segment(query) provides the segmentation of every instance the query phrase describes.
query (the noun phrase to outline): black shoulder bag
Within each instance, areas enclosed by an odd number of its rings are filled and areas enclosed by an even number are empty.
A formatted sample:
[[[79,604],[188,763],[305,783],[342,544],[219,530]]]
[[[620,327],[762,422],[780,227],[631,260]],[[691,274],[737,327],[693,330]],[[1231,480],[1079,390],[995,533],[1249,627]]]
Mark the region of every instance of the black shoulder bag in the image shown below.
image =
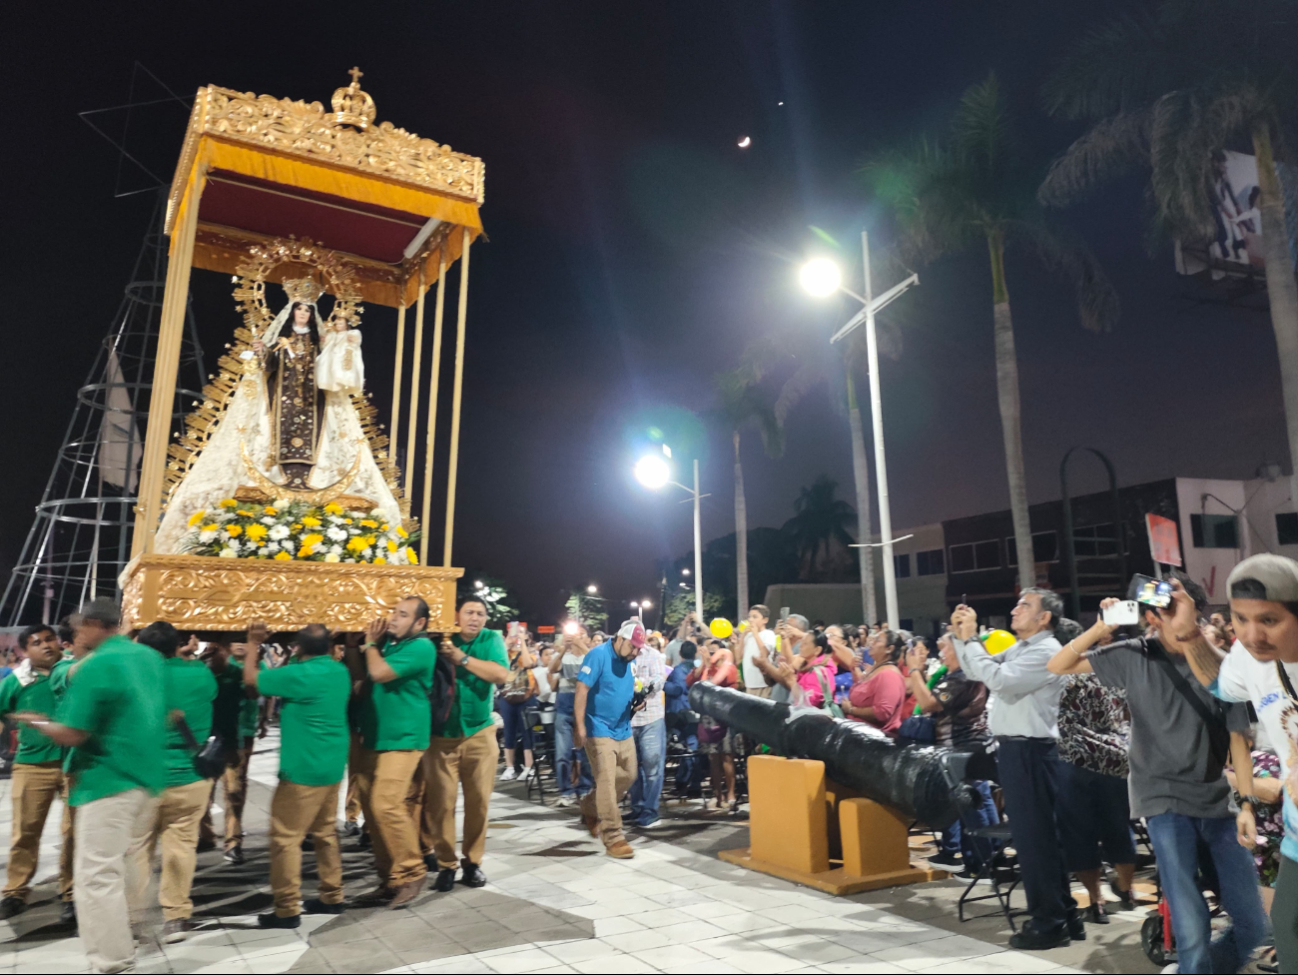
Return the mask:
[[[1211,708],[1190,686],[1161,645],[1156,648],[1151,644],[1149,657],[1162,667],[1177,690],[1206,724],[1209,734],[1209,762],[1204,781],[1213,783],[1221,776],[1229,755],[1229,732],[1219,705]]]
[[[191,752],[193,765],[196,773],[205,779],[216,779],[222,775],[226,767],[223,743],[220,737],[215,735],[210,736],[204,744],[200,746],[184,718],[178,715],[174,720],[175,727]]]

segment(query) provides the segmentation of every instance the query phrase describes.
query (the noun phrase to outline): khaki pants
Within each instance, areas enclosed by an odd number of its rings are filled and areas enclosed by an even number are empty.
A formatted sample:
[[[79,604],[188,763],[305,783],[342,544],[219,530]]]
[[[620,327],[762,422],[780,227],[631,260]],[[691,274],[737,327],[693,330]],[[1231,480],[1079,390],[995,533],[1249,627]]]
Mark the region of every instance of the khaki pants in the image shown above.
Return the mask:
[[[254,739],[246,736],[240,749],[227,753],[228,764],[220,779],[210,785],[211,802],[215,801],[217,782],[224,788],[225,797],[224,814],[224,849],[229,850],[241,846],[243,837],[242,818],[246,801],[248,774]],[[215,836],[209,807],[205,812],[200,825],[200,837],[204,843],[215,842]]]
[[[209,804],[211,783],[205,779],[184,785],[167,787],[158,798],[156,818],[148,844],[138,852],[137,876],[149,877],[153,849],[161,843],[161,874],[159,886],[159,901],[165,920],[191,918],[194,906],[190,897],[197,856],[196,847],[200,822]]]
[[[587,738],[585,749],[594,779],[594,788],[581,798],[580,806],[584,816],[598,818],[600,836],[607,848],[625,839],[622,827],[620,801],[637,777],[637,763],[634,737],[622,740],[600,737]]]
[[[312,835],[317,868],[319,900],[327,904],[340,904],[343,900],[343,880],[339,841],[335,823],[339,784],[324,786],[304,786],[280,779],[276,788],[270,811],[270,868],[275,914],[280,917],[292,917],[301,913],[301,844],[306,835]]]
[[[77,896],[78,932],[93,972],[115,972],[132,963],[136,951],[130,923],[143,921],[147,905],[145,897],[150,876],[147,870],[141,871],[139,854],[151,841],[158,801],[141,787],[80,805],[75,815],[75,865],[74,880]]]
[[[358,792],[373,848],[378,876],[383,886],[396,887],[422,879],[427,873],[420,850],[418,834],[407,803],[411,781],[424,753],[421,749],[376,751],[362,748],[357,771]]]
[[[350,739],[347,772],[347,783],[345,803],[345,817],[348,822],[357,822],[361,814],[361,806],[356,781],[356,768],[358,764],[361,747],[359,735],[352,733]]]
[[[9,854],[7,882],[3,890],[3,898],[15,897],[25,902],[30,892],[30,884],[37,868],[40,842],[49,810],[56,795],[61,795],[65,803],[62,819],[62,837],[59,870],[59,890],[61,900],[70,901],[73,895],[73,811],[66,805],[67,784],[59,761],[32,764],[16,763],[12,769],[11,788],[13,805],[11,846]]]
[[[464,829],[461,847],[463,858],[474,864],[481,864],[485,852],[489,801],[495,782],[498,759],[495,725],[466,738],[432,738],[423,763],[426,784],[422,821],[440,869],[452,869],[457,866],[455,842],[455,810],[459,789],[464,788]]]
[[[751,695],[768,699],[771,697],[772,689],[769,685],[764,687],[747,687],[746,692]]]

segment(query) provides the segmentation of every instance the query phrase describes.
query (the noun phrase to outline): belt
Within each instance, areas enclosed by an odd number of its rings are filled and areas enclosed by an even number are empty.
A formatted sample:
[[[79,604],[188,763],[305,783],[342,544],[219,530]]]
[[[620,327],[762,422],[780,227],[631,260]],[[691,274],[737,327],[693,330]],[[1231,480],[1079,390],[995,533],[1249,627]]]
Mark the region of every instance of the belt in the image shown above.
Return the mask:
[[[1057,739],[1050,737],[1020,736],[1018,735],[999,735],[995,737],[998,742],[1010,741],[1023,742],[1033,742],[1053,744],[1057,743]]]

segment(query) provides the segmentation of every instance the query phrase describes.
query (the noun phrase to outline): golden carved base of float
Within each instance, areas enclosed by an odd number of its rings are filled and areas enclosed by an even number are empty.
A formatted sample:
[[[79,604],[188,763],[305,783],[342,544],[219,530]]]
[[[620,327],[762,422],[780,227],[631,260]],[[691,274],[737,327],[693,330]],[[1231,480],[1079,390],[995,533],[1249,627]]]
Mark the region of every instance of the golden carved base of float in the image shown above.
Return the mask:
[[[273,632],[297,629],[309,623],[322,623],[336,631],[360,631],[377,616],[386,615],[401,597],[418,594],[430,607],[429,631],[446,632],[454,628],[456,582],[464,570],[454,568],[239,559],[203,556],[151,554],[142,556],[129,572],[123,593],[123,622],[130,629],[163,619],[183,630],[235,631],[245,629],[252,620],[265,621]]]

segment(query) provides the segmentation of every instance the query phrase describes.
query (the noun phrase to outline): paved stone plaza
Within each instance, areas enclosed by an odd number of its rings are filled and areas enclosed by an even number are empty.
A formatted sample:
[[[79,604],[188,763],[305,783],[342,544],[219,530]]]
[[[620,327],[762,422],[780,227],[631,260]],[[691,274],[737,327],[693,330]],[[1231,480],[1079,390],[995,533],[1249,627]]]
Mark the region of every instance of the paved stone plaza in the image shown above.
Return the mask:
[[[277,764],[277,741],[273,735],[258,745],[250,784],[245,866],[232,868],[217,851],[201,854],[194,889],[196,916],[204,926],[183,943],[142,949],[137,970],[157,973],[399,972],[422,973],[644,972],[847,973],[1154,972],[1138,947],[1140,914],[1116,915],[1107,927],[1088,926],[1088,941],[1036,955],[1005,949],[1009,931],[1000,918],[959,923],[953,905],[963,885],[951,880],[839,899],[725,864],[714,851],[744,845],[743,822],[711,819],[694,807],[671,807],[670,826],[631,838],[638,855],[628,862],[608,859],[571,814],[525,800],[521,786],[509,785],[493,799],[491,839],[484,867],[491,881],[485,889],[424,894],[410,910],[352,910],[341,916],[306,916],[296,932],[258,930],[255,915],[270,908],[265,831]],[[54,890],[58,811],[47,825],[39,878],[28,912],[0,925],[0,972],[77,972],[87,970],[79,939],[58,924]],[[343,841],[348,897],[372,887],[368,855]],[[8,781],[0,786],[0,830],[8,837],[10,809]]]

